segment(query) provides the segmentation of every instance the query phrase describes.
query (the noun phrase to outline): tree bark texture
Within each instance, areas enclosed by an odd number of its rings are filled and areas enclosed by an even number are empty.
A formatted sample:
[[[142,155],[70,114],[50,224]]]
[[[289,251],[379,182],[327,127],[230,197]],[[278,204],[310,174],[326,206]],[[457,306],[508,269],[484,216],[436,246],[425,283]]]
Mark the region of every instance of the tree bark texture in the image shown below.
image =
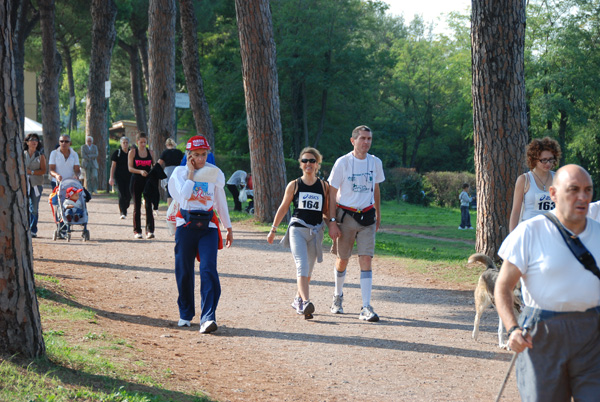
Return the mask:
[[[521,0],[506,0],[486,1],[472,0],[472,83],[475,159],[478,205],[478,215],[476,245],[476,250],[494,258],[503,240],[509,232],[508,224],[515,182],[519,174],[525,171],[525,150],[527,138],[527,123],[524,72],[524,48],[526,16],[525,11],[525,2]]]
[[[68,45],[64,44],[62,48],[64,56],[67,73],[68,84],[69,94],[69,99],[75,98],[75,90],[71,50]],[[71,130],[77,130],[77,101],[73,102],[73,107],[70,111],[70,120],[68,124]]]
[[[98,149],[98,188],[104,190],[108,188],[108,174],[106,166],[107,157],[108,131],[107,100],[105,96],[105,82],[109,80],[110,74],[110,65],[112,53],[116,37],[115,23],[117,8],[114,0],[92,0],[91,6],[92,24],[92,45],[88,83],[88,91],[86,109],[86,135],[92,137]]]
[[[24,130],[25,107],[24,106],[24,72],[25,50],[25,43],[27,38],[39,20],[39,11],[32,9],[30,0],[16,0],[12,2],[11,19],[11,23],[14,28],[13,45],[13,54],[17,87],[17,95],[19,114],[21,121],[20,129]],[[23,136],[23,130],[20,134]]]
[[[148,30],[149,52],[149,91],[148,95],[149,103],[149,143],[153,153],[155,162],[165,148],[165,141],[169,138],[175,138],[176,133],[175,128],[175,38],[176,8],[175,0],[149,0],[149,26]]]
[[[130,75],[132,102],[134,107],[134,111],[136,119],[136,124],[139,131],[144,132],[148,132],[143,89],[142,82],[140,57],[139,56],[139,50],[136,44],[130,45],[119,39],[118,44],[128,55],[130,63]]]
[[[235,0],[239,35],[248,130],[252,172],[254,189],[255,215],[262,222],[271,222],[283,196],[286,183],[278,86],[278,77],[276,65],[276,52],[271,15],[268,0]]]
[[[40,94],[42,107],[41,111],[43,128],[44,145],[46,160],[49,160],[49,154],[58,143],[60,132],[59,95],[59,83],[62,67],[62,61],[60,55],[57,50],[55,35],[55,0],[39,0],[40,23],[42,40],[42,72],[39,81]]]
[[[45,351],[33,272],[33,252],[29,233],[28,201],[26,193],[25,168],[23,158],[23,142],[19,133],[23,130],[19,111],[13,49],[14,28],[10,21],[11,11],[11,2],[2,2],[0,6],[0,85],[3,89],[0,93],[0,174],[0,207],[2,211],[0,221],[0,352],[7,357],[17,353],[27,357],[37,357],[43,355]]]
[[[214,131],[208,105],[204,91],[202,78],[200,72],[197,33],[197,21],[194,10],[194,1],[190,0],[180,0],[180,21],[182,32],[182,63],[189,95],[190,103],[196,126],[197,131],[206,137],[211,145],[214,145]]]

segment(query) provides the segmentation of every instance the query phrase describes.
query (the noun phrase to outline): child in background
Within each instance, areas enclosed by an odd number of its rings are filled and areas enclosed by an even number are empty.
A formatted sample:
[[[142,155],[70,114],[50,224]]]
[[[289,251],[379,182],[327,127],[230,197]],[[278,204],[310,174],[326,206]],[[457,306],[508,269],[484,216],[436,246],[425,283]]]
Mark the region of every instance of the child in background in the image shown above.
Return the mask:
[[[63,204],[65,218],[69,223],[73,221],[78,222],[83,215],[83,201],[80,197],[80,193],[84,190],[82,189],[77,189],[74,187],[69,187],[66,191],[66,198]]]
[[[473,199],[469,194],[469,188],[470,188],[469,184],[465,183],[462,187],[462,191],[459,196],[461,207],[461,222],[458,228],[460,230],[473,229],[472,225],[471,227],[469,208],[471,203]]]

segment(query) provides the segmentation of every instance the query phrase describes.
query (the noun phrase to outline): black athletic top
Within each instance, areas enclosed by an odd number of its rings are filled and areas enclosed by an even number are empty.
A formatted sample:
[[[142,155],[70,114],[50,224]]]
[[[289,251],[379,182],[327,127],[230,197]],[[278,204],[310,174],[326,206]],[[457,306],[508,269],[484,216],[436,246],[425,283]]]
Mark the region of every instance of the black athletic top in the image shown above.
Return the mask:
[[[165,163],[165,167],[172,166],[179,166],[182,160],[184,155],[183,152],[178,149],[174,148],[172,149],[168,149],[164,150],[159,159],[162,159]]]
[[[116,151],[114,151],[111,157],[111,161],[116,162],[116,165],[114,175],[116,180],[129,180],[131,175],[128,169],[128,152],[123,151],[120,146]]]
[[[293,198],[294,210],[292,216],[301,219],[311,225],[319,225],[322,221],[324,202],[324,194],[323,185],[318,178],[312,186],[306,185],[300,178],[296,180],[297,188]],[[304,226],[298,223],[295,223],[291,226]]]
[[[143,158],[141,157],[140,156],[137,148],[135,148],[134,162],[133,164],[135,169],[144,170],[148,172],[150,172],[150,171],[152,167],[152,157],[150,151],[151,150],[147,150],[147,156]]]

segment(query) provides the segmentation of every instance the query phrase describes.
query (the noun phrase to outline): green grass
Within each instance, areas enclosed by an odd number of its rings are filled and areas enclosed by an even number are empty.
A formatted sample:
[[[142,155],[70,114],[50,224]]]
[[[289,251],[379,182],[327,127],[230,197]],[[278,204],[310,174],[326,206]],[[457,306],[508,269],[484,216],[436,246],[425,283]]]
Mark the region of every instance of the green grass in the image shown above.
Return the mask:
[[[80,305],[75,301],[69,299],[60,289],[60,284],[55,278],[36,275],[39,301],[47,356],[33,360],[26,360],[13,357],[0,357],[0,401],[30,402],[57,401],[63,402],[80,401],[150,402],[183,401],[198,402],[211,400],[197,392],[185,393],[168,390],[168,381],[172,376],[172,369],[139,373],[139,367],[149,369],[149,363],[144,360],[143,352],[130,343],[97,328],[95,312]],[[53,289],[44,288],[40,285],[47,285]],[[80,335],[82,328],[85,335]],[[120,356],[117,361],[113,356]]]

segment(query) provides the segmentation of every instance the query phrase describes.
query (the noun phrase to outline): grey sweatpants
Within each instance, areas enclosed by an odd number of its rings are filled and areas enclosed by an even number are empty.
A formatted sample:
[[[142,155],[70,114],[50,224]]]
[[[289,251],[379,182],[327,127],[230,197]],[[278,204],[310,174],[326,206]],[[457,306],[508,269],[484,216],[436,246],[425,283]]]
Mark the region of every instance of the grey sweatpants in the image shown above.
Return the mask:
[[[296,264],[297,272],[297,276],[311,277],[317,256],[317,233],[310,235],[310,229],[304,227],[292,226],[289,229],[290,248]],[[320,248],[321,244],[318,245]]]
[[[519,355],[516,364],[517,383],[522,401],[571,401],[571,396],[576,401],[597,401],[600,396],[600,316],[596,310],[562,314],[538,322],[532,329],[530,333],[533,339],[533,349],[527,349]]]

